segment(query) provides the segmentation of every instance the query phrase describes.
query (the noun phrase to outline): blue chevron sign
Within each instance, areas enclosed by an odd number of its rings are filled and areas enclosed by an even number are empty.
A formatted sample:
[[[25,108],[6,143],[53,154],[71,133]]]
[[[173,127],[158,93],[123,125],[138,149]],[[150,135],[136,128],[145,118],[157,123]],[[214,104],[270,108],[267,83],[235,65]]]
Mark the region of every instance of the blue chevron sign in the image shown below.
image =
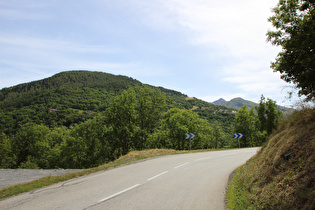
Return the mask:
[[[195,134],[193,133],[186,133],[185,135],[185,139],[191,139],[195,138]]]
[[[243,136],[243,134],[241,133],[236,133],[238,134],[234,134],[234,138],[242,138]]]

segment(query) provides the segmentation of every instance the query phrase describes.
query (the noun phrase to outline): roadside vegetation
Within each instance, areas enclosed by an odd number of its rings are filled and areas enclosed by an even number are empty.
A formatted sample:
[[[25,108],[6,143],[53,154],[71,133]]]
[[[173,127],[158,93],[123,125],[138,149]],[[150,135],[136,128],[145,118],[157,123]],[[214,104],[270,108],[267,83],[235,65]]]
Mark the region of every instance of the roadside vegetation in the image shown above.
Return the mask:
[[[175,150],[233,148],[239,147],[236,139],[232,139],[232,135],[227,136],[219,121],[210,122],[192,110],[188,109],[171,108],[167,109],[166,96],[159,90],[144,86],[137,88],[137,93],[133,87],[125,90],[111,101],[105,111],[94,115],[93,118],[77,123],[73,123],[70,127],[62,126],[50,127],[46,125],[32,122],[23,124],[14,134],[9,136],[4,133],[0,133],[0,168],[18,168],[41,169],[64,168],[81,169],[94,167],[113,160],[134,150],[139,150],[159,148],[171,149]],[[241,142],[241,147],[260,146],[270,134],[269,130],[274,129],[282,115],[280,111],[276,109],[276,103],[270,99],[265,100],[263,95],[260,104],[256,109],[258,114],[255,114],[254,109],[248,110],[245,105],[235,115],[235,126],[230,123],[230,130],[244,133],[244,137]],[[185,138],[185,133],[195,133],[196,137],[190,141]]]
[[[189,141],[185,139],[185,133],[197,133],[196,138],[192,140],[192,149],[207,149],[233,147],[231,143],[234,118],[235,114],[228,108],[221,112],[222,107],[211,104],[162,87],[153,87],[124,76],[117,76],[100,72],[80,71],[69,71],[54,75],[53,77],[0,90],[0,168],[28,168],[33,169],[40,168],[44,169],[63,168],[90,168],[114,160],[130,151],[158,148],[184,150],[189,148]]]
[[[227,205],[228,209],[315,209],[315,190],[314,186],[315,182],[315,157],[314,153],[315,149],[315,109],[305,109],[294,113],[281,123],[278,128],[272,135],[269,140],[256,156],[252,158],[244,165],[237,169],[231,183],[228,188],[227,199]]]
[[[198,114],[190,110],[176,108],[166,109],[166,103],[165,96],[157,89],[151,89],[147,87],[141,87],[136,94],[134,89],[130,88],[114,98],[105,112],[99,113],[92,118],[80,123],[74,124],[68,128],[64,126],[52,128],[42,124],[29,123],[25,124],[13,135],[8,137],[3,132],[0,136],[1,140],[0,145],[1,158],[0,167],[7,168],[41,168],[45,169],[54,168],[91,168],[116,159],[134,150],[140,150],[156,148],[161,148],[181,150],[188,150],[190,145],[189,141],[185,139],[185,133],[197,133],[196,138],[192,140],[191,146],[192,150],[203,149],[220,148],[224,146],[223,141],[223,133],[221,129],[214,129],[206,119],[202,119]]]

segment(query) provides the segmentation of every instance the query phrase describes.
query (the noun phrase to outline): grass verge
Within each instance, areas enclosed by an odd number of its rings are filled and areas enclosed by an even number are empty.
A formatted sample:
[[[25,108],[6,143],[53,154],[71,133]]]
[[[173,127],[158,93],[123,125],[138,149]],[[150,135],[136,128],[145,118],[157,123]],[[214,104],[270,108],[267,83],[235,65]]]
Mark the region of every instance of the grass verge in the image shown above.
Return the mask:
[[[279,126],[278,130],[274,132],[266,144],[257,154],[242,166],[235,170],[235,174],[230,183],[226,197],[228,209],[315,209],[315,190],[314,186],[315,182],[315,157],[314,153],[315,149],[315,109],[306,109],[301,111],[294,113]]]
[[[58,176],[49,176],[38,179],[25,183],[15,185],[4,188],[0,190],[0,199],[1,199],[22,193],[27,192],[57,183],[86,175],[111,168],[131,163],[148,158],[166,155],[181,154],[185,153],[194,152],[211,151],[209,150],[204,150],[184,151],[180,151],[164,149],[149,149],[151,150],[135,151],[131,151],[126,155],[122,156],[116,160],[96,167],[87,169],[77,172],[65,174]]]

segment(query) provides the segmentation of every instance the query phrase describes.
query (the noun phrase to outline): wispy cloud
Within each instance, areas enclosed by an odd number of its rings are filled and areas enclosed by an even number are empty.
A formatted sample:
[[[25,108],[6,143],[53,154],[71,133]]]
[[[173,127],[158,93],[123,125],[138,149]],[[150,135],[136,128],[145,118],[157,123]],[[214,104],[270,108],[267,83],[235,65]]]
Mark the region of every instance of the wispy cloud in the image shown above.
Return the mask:
[[[266,37],[265,35],[270,25],[266,19],[271,15],[271,7],[277,3],[272,0],[261,1],[255,0],[227,1],[217,1],[213,0],[203,1],[173,0],[167,1],[156,1],[150,5],[151,3],[141,4],[140,11],[145,14],[145,23],[151,27],[161,30],[178,30],[185,34],[188,43],[204,49],[209,59],[214,59],[221,60],[220,73],[214,72],[209,67],[209,72],[204,70],[204,76],[209,77],[218,76],[222,82],[227,82],[238,87],[240,91],[249,92],[258,91],[271,92],[283,84],[279,79],[279,75],[274,73],[269,67],[270,63],[280,50],[266,43]]]
[[[22,21],[29,20],[40,20],[42,21],[49,18],[49,14],[42,12],[38,12],[50,6],[52,4],[48,1],[40,1],[37,0],[33,1],[25,1],[17,3],[16,1],[1,1],[0,4],[0,17],[1,19],[12,20],[24,20]]]
[[[186,32],[189,39],[192,44],[201,45],[205,47],[213,45],[223,47],[227,47],[232,55],[239,56],[255,51],[256,55],[258,51],[263,50],[263,48],[254,48],[258,46],[263,47],[266,39],[265,34],[270,26],[267,21],[267,17],[271,14],[270,2],[275,2],[272,0],[260,1],[256,0],[226,1],[217,1],[213,0],[203,1],[177,0],[170,0],[168,1],[157,1],[141,4],[140,11],[145,14],[144,21],[153,28],[170,29],[182,30],[182,32]]]
[[[279,50],[267,43],[265,34],[270,26],[266,19],[271,15],[270,8],[277,5],[274,0],[229,0],[225,1],[209,0],[157,0],[153,1],[141,0],[134,1],[124,0],[119,0],[111,2],[95,0],[87,1],[79,1],[73,0],[65,1],[57,0],[51,1],[31,0],[20,4],[16,1],[0,1],[0,21],[1,25],[0,36],[0,88],[10,85],[14,85],[22,81],[30,81],[50,76],[61,71],[78,69],[95,70],[116,74],[126,75],[152,85],[158,85],[185,92],[183,93],[210,101],[223,97],[227,100],[237,96],[249,99],[259,99],[261,93],[269,93],[271,98],[280,97],[282,87],[284,83],[279,79],[279,75],[272,72],[269,66]]]
[[[19,83],[23,83],[31,80],[35,80],[50,76],[61,71],[74,70],[85,70],[102,71],[115,74],[125,75],[140,79],[147,80],[147,77],[155,76],[156,77],[163,75],[164,76],[168,74],[167,69],[160,68],[140,61],[119,60],[115,62],[110,59],[105,59],[109,56],[123,57],[129,51],[123,48],[112,46],[108,46],[92,45],[68,42],[64,40],[57,40],[40,38],[12,36],[10,38],[7,36],[0,36],[0,44],[4,50],[0,53],[0,65],[2,66],[1,73],[4,74],[14,71],[19,71],[19,76],[24,75],[20,80],[18,77],[13,77],[7,80],[0,80],[1,87],[7,87]]]
[[[96,53],[109,54],[124,53],[127,51],[121,48],[112,46],[92,45],[85,44],[75,43],[69,41],[53,39],[21,36],[1,35],[0,38],[0,44],[7,50],[14,48],[19,48],[21,51],[26,49],[37,50],[41,52],[47,51],[54,52],[52,51],[59,52],[63,52],[84,53]]]

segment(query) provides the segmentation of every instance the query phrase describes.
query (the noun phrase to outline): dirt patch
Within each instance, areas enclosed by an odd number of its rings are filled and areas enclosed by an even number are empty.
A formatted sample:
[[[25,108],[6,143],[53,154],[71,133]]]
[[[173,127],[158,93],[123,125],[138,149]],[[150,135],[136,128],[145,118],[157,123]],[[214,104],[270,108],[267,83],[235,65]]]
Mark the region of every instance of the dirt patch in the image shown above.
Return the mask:
[[[196,98],[192,97],[186,97],[185,100],[194,100]]]
[[[75,172],[82,170],[83,169],[51,169],[47,170],[41,169],[0,169],[0,189],[13,185],[27,182],[47,176],[54,176]]]

